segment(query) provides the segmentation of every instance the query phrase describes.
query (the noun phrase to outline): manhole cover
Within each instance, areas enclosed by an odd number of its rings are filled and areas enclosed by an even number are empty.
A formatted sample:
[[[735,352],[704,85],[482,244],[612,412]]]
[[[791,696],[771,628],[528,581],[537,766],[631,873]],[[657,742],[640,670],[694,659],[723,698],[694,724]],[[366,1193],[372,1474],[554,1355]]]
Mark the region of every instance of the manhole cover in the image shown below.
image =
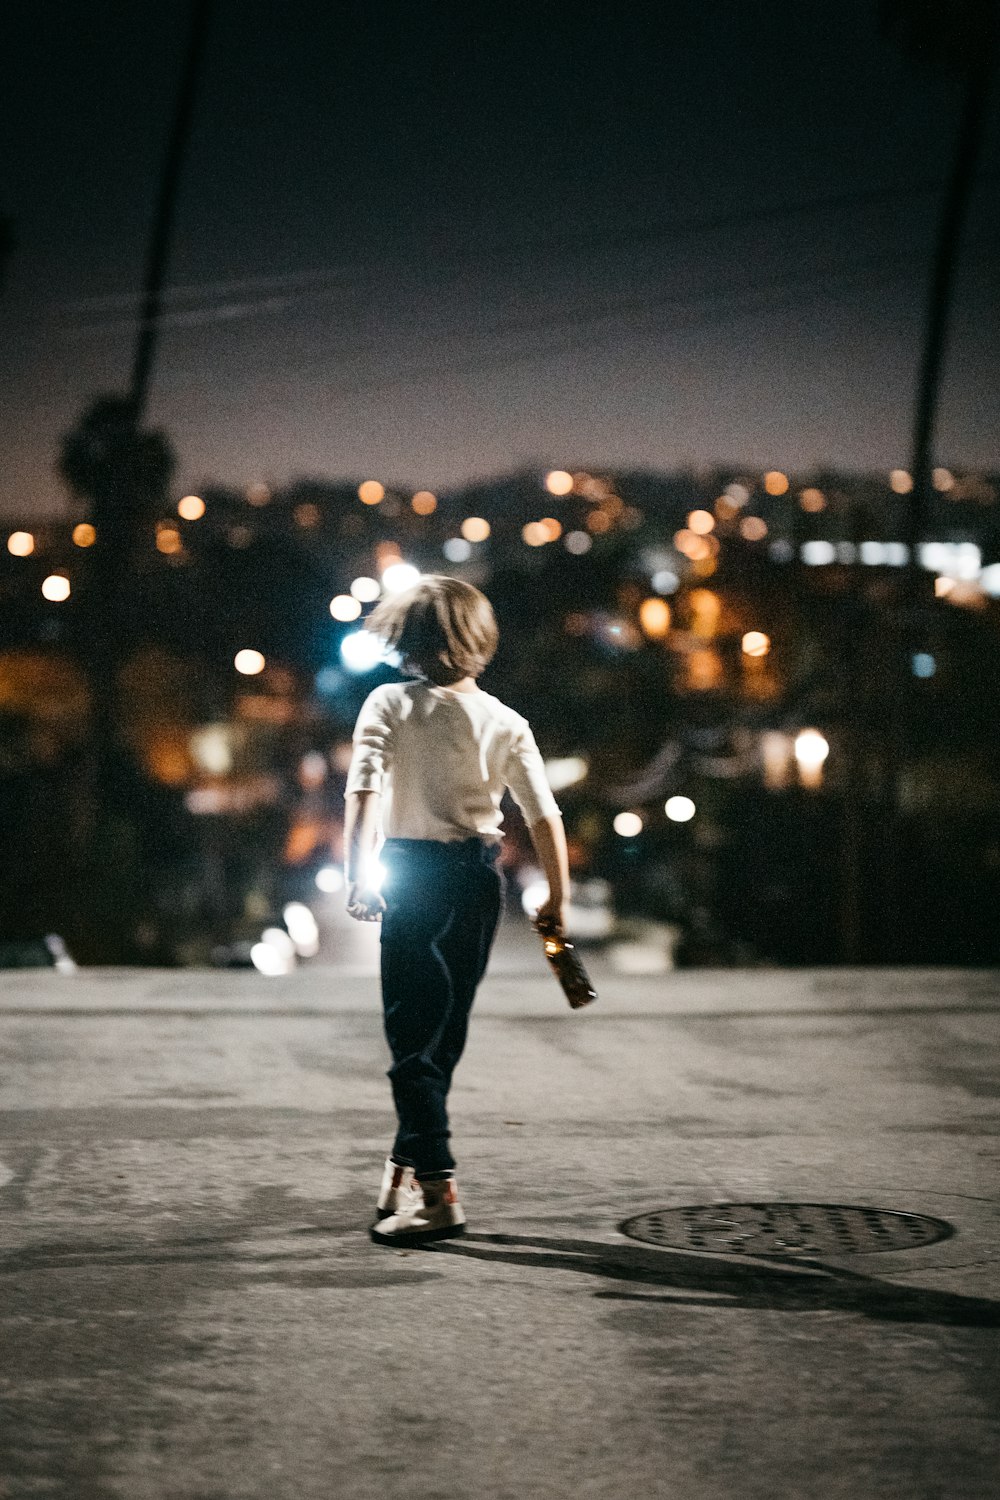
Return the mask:
[[[632,1239],[659,1246],[707,1252],[775,1257],[843,1255],[902,1250],[924,1246],[949,1237],[954,1231],[948,1221],[905,1212],[845,1205],[773,1202],[769,1203],[724,1203],[652,1210],[626,1220],[618,1227]]]

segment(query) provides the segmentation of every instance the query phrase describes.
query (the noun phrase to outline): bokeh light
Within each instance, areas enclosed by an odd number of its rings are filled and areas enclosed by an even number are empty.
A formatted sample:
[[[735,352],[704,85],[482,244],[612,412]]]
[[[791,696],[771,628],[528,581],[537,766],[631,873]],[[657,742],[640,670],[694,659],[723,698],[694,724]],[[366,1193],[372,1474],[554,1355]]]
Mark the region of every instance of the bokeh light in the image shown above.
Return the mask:
[[[760,516],[750,515],[742,519],[739,526],[740,535],[746,540],[752,542],[763,540],[768,535],[768,528],[766,522]]]
[[[44,597],[51,602],[62,602],[70,597],[71,587],[69,578],[61,574],[51,574],[42,582],[41,591]]]
[[[385,487],[376,480],[366,480],[358,488],[358,496],[362,503],[371,506],[378,505],[385,497]]]
[[[934,488],[940,492],[948,492],[955,486],[955,480],[953,474],[947,468],[941,467],[935,467],[932,472],[932,483]]]
[[[667,801],[664,808],[666,815],[671,821],[681,823],[690,821],[696,814],[696,805],[691,798],[681,795],[673,795]]]
[[[472,552],[472,544],[463,537],[454,537],[446,540],[442,547],[442,551],[447,560],[453,563],[459,563],[468,560]]]
[[[522,529],[522,538],[526,545],[533,547],[544,546],[550,540],[546,529],[541,523],[536,521],[527,523]]]
[[[643,831],[643,819],[638,813],[626,811],[616,815],[613,821],[613,829],[619,836],[627,838],[636,837]]]
[[[800,494],[799,501],[802,511],[809,513],[818,513],[824,510],[827,504],[826,498],[822,491],[814,487],[809,487],[802,490]]]
[[[749,631],[742,636],[741,647],[743,653],[749,657],[762,657],[768,654],[771,644],[770,639],[765,633],[758,631]]]
[[[354,598],[364,603],[372,602],[378,598],[381,592],[381,587],[376,579],[363,575],[354,579],[350,587],[350,592]]]
[[[95,544],[97,534],[94,526],[86,522],[80,522],[73,528],[72,539],[75,545],[82,548],[86,548]]]
[[[670,607],[662,597],[650,597],[642,601],[639,610],[639,620],[644,633],[651,638],[663,638],[669,633],[671,617]]]
[[[572,492],[574,485],[573,475],[568,472],[561,470],[552,470],[545,477],[545,487],[550,493],[556,496],[563,496]]]
[[[472,516],[464,519],[461,524],[460,529],[463,537],[470,543],[476,543],[484,541],[490,536],[491,530],[490,524],[486,519],[476,516]]]
[[[562,534],[563,529],[561,524],[556,518],[550,517],[544,517],[537,524],[544,529],[546,541],[551,542],[557,541]]]
[[[338,621],[347,622],[358,618],[361,613],[362,605],[358,599],[350,594],[339,594],[332,599],[329,607],[331,616]]]
[[[781,471],[774,470],[767,472],[764,476],[764,489],[770,495],[776,497],[785,494],[789,488],[789,480],[787,475]]]
[[[390,563],[382,572],[382,581],[384,588],[391,593],[398,593],[402,592],[418,583],[421,577],[420,570],[411,564],[403,562]]]
[[[702,509],[696,509],[689,514],[687,520],[687,529],[697,535],[704,536],[711,532],[715,525],[715,518],[709,511]]]
[[[263,671],[266,665],[266,660],[263,654],[257,650],[249,648],[245,648],[238,651],[234,658],[234,667],[241,675],[257,675]]]
[[[13,556],[24,557],[31,555],[35,549],[35,538],[31,533],[23,531],[15,531],[8,537],[7,549]]]
[[[907,470],[897,468],[890,471],[889,480],[891,489],[898,494],[909,494],[913,488],[913,478]]]
[[[432,514],[436,509],[438,504],[437,497],[430,491],[422,490],[414,494],[411,501],[411,507],[416,515],[425,516]]]
[[[179,501],[177,507],[178,513],[181,518],[188,521],[195,521],[204,516],[206,509],[205,502],[201,497],[192,494],[182,497]]]
[[[359,629],[344,637],[340,645],[340,654],[346,668],[354,674],[362,674],[372,670],[385,659],[385,645],[375,634],[365,629]]]
[[[158,527],[156,535],[156,546],[158,551],[165,555],[175,555],[182,551],[183,543],[180,533],[175,527],[166,525]]]
[[[591,537],[584,531],[575,530],[567,533],[564,538],[564,548],[573,555],[581,556],[587,553],[593,545]]]

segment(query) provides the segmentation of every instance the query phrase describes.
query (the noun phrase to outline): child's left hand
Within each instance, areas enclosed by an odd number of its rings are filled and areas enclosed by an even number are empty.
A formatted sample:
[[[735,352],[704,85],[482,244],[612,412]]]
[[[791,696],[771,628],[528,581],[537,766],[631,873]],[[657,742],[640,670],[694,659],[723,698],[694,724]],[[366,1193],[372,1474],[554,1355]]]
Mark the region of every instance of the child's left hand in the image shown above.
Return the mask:
[[[386,903],[378,891],[364,887],[356,883],[351,883],[348,888],[346,908],[349,915],[357,921],[379,921],[386,908]]]

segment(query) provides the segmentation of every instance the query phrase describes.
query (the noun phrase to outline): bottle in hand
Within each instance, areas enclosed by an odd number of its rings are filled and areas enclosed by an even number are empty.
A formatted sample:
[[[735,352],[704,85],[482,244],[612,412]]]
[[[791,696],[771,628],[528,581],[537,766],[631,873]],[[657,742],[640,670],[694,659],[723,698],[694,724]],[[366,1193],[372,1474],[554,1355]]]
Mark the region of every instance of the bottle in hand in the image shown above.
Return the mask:
[[[546,958],[561,986],[571,1008],[581,1008],[597,999],[597,993],[575,949],[556,928],[554,924],[536,921],[534,925],[542,940]]]

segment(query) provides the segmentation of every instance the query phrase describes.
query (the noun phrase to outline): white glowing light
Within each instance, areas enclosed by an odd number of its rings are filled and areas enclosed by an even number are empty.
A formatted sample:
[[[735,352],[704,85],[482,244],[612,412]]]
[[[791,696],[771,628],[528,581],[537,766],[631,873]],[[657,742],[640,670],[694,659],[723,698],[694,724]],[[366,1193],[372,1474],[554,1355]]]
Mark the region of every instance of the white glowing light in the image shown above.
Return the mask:
[[[581,556],[587,553],[593,545],[591,537],[585,531],[574,530],[567,533],[564,538],[564,548],[573,555]]]
[[[51,602],[63,602],[70,597],[71,587],[68,577],[58,574],[52,574],[43,581],[41,588],[44,597]]]
[[[636,837],[643,829],[643,819],[639,814],[625,811],[616,815],[613,822],[614,831],[620,836],[627,838]]]
[[[980,548],[972,542],[928,542],[920,547],[919,553],[921,564],[925,569],[965,581],[972,581],[978,578],[981,570],[982,560]]]
[[[533,917],[543,903],[549,898],[549,884],[543,879],[536,879],[526,884],[522,891],[521,898],[522,909],[529,917]]]
[[[289,973],[294,969],[296,960],[294,949],[286,933],[280,932],[286,946],[276,946],[270,941],[262,940],[251,947],[250,958],[255,968],[262,974],[268,977],[278,977]],[[281,929],[268,929],[273,933]]]
[[[980,581],[983,590],[991,597],[1000,597],[1000,562],[989,565],[982,570]]]
[[[545,486],[549,493],[558,496],[568,495],[572,490],[574,482],[572,476],[568,471],[554,470],[548,473],[545,480]]]
[[[303,958],[315,957],[319,950],[319,929],[312,911],[304,903],[292,902],[286,905],[283,911],[283,919],[296,953]]]
[[[211,775],[226,775],[232,768],[233,761],[229,730],[226,725],[207,725],[191,733],[189,740],[189,746],[193,759],[200,768]]]
[[[332,599],[329,607],[331,616],[338,621],[347,622],[358,618],[361,613],[362,607],[361,603],[357,598],[350,595],[339,594]]]
[[[466,561],[472,553],[472,544],[462,536],[446,539],[442,547],[442,552],[448,561],[456,563]]]
[[[672,569],[659,569],[651,576],[651,585],[656,593],[665,595],[674,593],[679,586],[679,576]]]
[[[385,660],[385,643],[372,633],[363,628],[346,635],[340,644],[340,654],[346,668],[354,674],[361,674],[372,670]]]
[[[341,869],[332,865],[320,867],[315,876],[315,883],[318,889],[327,894],[339,893],[344,887],[344,877]]]
[[[382,583],[387,592],[396,593],[402,592],[418,583],[421,575],[419,569],[412,565],[404,562],[395,562],[385,568],[382,574]]]
[[[381,587],[376,579],[366,576],[360,576],[353,581],[350,587],[350,592],[353,597],[363,603],[372,602],[378,598],[381,592]]]
[[[671,821],[681,823],[690,821],[696,814],[696,806],[693,800],[688,797],[680,795],[676,795],[669,798],[665,805],[665,814]]]
[[[547,781],[552,791],[557,792],[584,779],[588,773],[588,762],[582,755],[545,760],[544,767]]]
[[[804,729],[795,737],[794,748],[795,758],[801,767],[808,770],[814,770],[822,766],[829,754],[830,747],[828,741],[817,729]]]
[[[804,564],[811,566],[821,566],[833,563],[836,557],[836,550],[832,542],[816,539],[803,543],[800,549],[800,555]]]
[[[257,675],[264,670],[266,663],[265,658],[261,652],[251,649],[244,649],[237,652],[234,661],[234,665],[237,671],[243,675]]]

